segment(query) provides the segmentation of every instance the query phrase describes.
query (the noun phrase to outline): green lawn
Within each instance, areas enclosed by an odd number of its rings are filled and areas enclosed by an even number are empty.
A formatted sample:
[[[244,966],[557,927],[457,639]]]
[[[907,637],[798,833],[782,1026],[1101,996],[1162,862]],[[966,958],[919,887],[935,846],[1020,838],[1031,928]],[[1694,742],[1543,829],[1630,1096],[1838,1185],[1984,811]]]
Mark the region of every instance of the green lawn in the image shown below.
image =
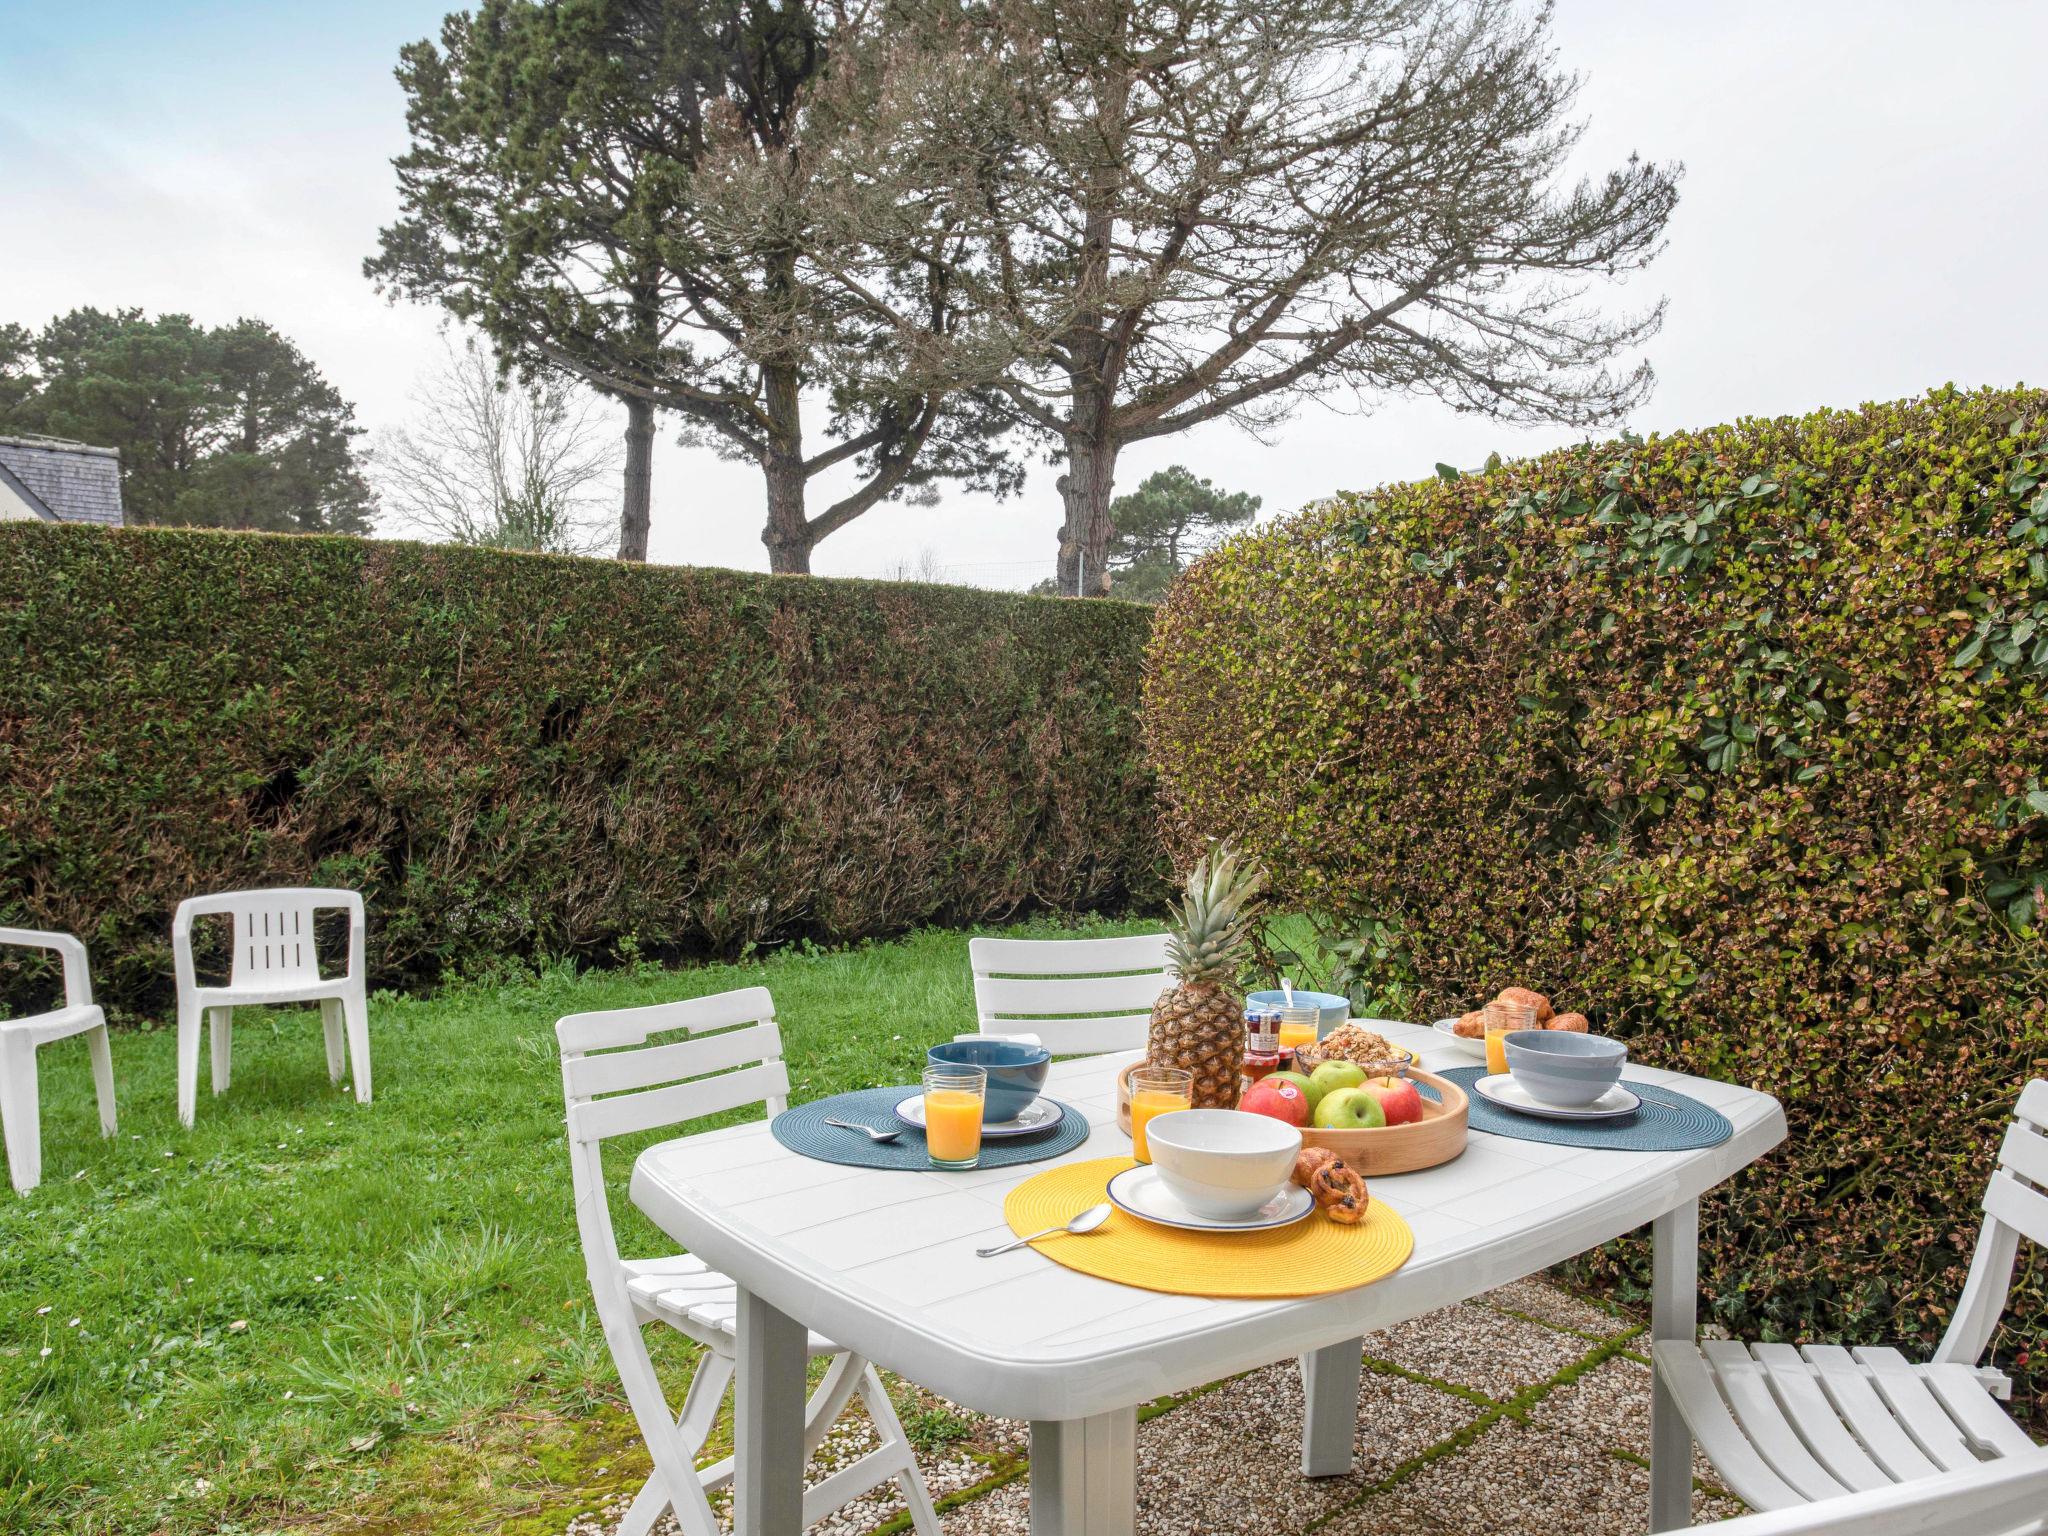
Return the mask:
[[[42,1051],[44,1185],[0,1209],[0,1525],[7,1532],[255,1532],[283,1527],[367,1531],[560,1530],[564,1518],[616,1488],[635,1486],[646,1467],[590,1311],[572,1215],[553,1021],[565,1012],[648,1003],[762,982],[774,990],[797,1097],[913,1079],[925,1046],[973,1023],[965,933],[932,931],[895,943],[671,972],[652,967],[579,975],[568,969],[421,998],[375,997],[370,1011],[378,1100],[365,1109],[327,1083],[316,1010],[237,1014],[233,1089],[216,1100],[202,1086],[197,1130],[182,1132],[174,1116],[174,1033],[162,1028],[115,1038],[121,1133],[110,1143],[97,1137],[84,1046],[69,1041]],[[657,1252],[663,1240],[616,1196],[623,1245]],[[1103,935],[1157,926],[1143,922],[1090,925]],[[623,1147],[613,1165],[616,1191],[635,1148]]]

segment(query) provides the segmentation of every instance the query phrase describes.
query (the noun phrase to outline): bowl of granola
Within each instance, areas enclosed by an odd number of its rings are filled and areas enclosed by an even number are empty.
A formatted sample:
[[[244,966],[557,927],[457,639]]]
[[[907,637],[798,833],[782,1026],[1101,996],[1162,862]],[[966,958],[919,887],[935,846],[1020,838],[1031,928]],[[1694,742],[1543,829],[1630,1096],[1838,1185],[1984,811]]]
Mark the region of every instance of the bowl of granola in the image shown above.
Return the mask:
[[[1330,1060],[1348,1060],[1362,1067],[1368,1076],[1396,1075],[1419,1060],[1415,1053],[1389,1041],[1385,1037],[1355,1021],[1349,1021],[1325,1035],[1314,1045],[1297,1047],[1294,1054],[1297,1068],[1306,1072]]]

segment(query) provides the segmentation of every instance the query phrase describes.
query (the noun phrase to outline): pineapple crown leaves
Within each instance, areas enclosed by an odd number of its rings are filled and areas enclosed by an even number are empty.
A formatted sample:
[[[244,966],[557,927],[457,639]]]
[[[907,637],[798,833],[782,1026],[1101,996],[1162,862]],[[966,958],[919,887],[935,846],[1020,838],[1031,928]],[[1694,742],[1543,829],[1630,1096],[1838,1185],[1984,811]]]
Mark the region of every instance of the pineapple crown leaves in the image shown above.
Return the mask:
[[[1168,960],[1182,983],[1233,984],[1243,963],[1255,914],[1250,906],[1265,884],[1265,872],[1247,862],[1227,841],[1213,846],[1190,870],[1181,899],[1170,905]]]

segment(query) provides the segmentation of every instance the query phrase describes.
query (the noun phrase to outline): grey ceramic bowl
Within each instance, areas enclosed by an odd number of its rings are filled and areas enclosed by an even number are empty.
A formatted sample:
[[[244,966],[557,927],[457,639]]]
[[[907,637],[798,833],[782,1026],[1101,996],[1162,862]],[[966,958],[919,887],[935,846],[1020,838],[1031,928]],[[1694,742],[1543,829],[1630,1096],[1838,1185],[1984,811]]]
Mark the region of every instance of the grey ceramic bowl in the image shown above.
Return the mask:
[[[1047,1049],[1018,1042],[990,1039],[971,1039],[943,1043],[928,1049],[928,1061],[933,1064],[966,1064],[985,1068],[987,1076],[983,1118],[985,1124],[998,1124],[1018,1117],[1042,1093],[1048,1074],[1051,1057]]]
[[[1624,1043],[1603,1036],[1562,1031],[1526,1030],[1509,1033],[1504,1044],[1511,1077],[1538,1102],[1562,1108],[1577,1108],[1591,1105],[1619,1081],[1628,1053]]]

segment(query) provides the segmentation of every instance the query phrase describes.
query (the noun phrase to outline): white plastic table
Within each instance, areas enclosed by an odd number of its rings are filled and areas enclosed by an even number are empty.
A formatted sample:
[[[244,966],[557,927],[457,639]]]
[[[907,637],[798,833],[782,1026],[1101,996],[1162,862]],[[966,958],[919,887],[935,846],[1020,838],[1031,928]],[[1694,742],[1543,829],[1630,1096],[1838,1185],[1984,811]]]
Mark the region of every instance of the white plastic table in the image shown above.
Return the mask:
[[[1131,1536],[1135,1517],[1135,1430],[1138,1405],[1293,1355],[1302,1355],[1307,1405],[1302,1460],[1305,1475],[1339,1475],[1350,1470],[1363,1335],[1491,1290],[1654,1221],[1653,1338],[1694,1336],[1698,1198],[1784,1139],[1784,1114],[1770,1095],[1632,1065],[1629,1076],[1668,1084],[1721,1110],[1736,1129],[1719,1148],[1662,1154],[1576,1149],[1475,1133],[1460,1158],[1432,1170],[1371,1180],[1371,1194],[1407,1218],[1417,1238],[1412,1258],[1391,1276],[1348,1292],[1279,1301],[1223,1300],[1155,1293],[1076,1273],[1028,1249],[985,1260],[973,1250],[1010,1236],[1001,1208],[1008,1189],[1057,1162],[1129,1154],[1115,1121],[1114,1075],[1135,1053],[1056,1062],[1046,1091],[1089,1115],[1091,1137],[1060,1160],[958,1173],[862,1169],[818,1162],[783,1149],[762,1122],[672,1140],[644,1151],[634,1167],[631,1199],[674,1240],[733,1278],[739,1288],[735,1430],[737,1531],[743,1536],[796,1536],[801,1524],[806,1327],[972,1410],[1029,1421],[1032,1536]],[[1689,1523],[1691,1440],[1660,1384],[1653,1402],[1651,1531]],[[1368,1021],[1437,1069],[1469,1063],[1420,1026]]]

